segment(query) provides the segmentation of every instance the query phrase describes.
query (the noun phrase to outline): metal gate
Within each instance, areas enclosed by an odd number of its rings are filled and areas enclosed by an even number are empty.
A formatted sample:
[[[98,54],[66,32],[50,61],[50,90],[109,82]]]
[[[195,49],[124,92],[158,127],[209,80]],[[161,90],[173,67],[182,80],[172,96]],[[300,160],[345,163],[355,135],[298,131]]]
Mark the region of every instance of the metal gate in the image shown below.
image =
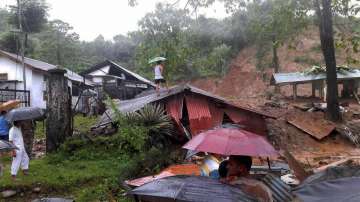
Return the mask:
[[[29,107],[30,105],[30,91],[26,90],[20,90],[4,89],[0,89],[0,104],[6,102],[10,100],[20,100],[20,103],[22,107]]]

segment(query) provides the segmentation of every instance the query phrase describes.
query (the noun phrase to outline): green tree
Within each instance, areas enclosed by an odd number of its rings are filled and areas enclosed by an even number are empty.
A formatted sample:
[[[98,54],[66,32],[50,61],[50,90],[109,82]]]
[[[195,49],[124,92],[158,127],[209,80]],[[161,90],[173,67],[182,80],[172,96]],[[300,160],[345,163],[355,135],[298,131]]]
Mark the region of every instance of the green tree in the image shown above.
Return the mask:
[[[47,13],[48,7],[45,2],[44,0],[22,0],[20,1],[21,5],[22,25],[24,33],[36,33],[40,32],[43,28],[47,21]],[[17,6],[12,6],[10,10],[11,14],[9,18],[9,23],[13,25],[15,27],[19,27],[18,9]]]
[[[7,10],[3,9],[0,8],[0,33],[3,32],[9,31],[9,28],[8,19],[10,15],[10,14]]]
[[[37,57],[47,62],[65,67],[76,68],[78,62],[79,52],[79,35],[71,30],[74,29],[69,24],[60,20],[54,20],[49,22],[46,30],[39,34],[37,38],[41,38],[39,45]]]

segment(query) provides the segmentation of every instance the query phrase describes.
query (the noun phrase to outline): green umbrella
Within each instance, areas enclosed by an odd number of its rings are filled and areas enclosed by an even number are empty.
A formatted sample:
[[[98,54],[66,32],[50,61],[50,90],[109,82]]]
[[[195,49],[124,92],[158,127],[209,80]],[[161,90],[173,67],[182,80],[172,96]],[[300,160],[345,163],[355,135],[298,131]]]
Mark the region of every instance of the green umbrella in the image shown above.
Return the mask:
[[[149,59],[149,64],[158,62],[159,61],[166,61],[167,59],[163,57],[156,57],[154,58],[150,60]]]

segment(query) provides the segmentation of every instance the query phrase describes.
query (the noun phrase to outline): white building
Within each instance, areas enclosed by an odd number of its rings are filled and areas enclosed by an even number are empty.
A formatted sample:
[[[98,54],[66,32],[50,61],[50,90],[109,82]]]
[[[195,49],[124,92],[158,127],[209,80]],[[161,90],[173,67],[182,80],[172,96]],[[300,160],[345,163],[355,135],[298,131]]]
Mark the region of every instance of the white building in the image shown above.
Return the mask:
[[[22,92],[23,88],[23,68],[21,62],[21,56],[4,51],[0,50],[0,103],[15,98],[20,100],[24,103],[30,103],[30,106],[44,108],[46,108],[46,79],[48,74],[47,70],[58,68],[54,65],[50,64],[37,60],[25,57],[25,66],[26,88],[26,92]],[[83,84],[87,86],[92,86],[92,82],[83,78],[83,77],[67,69],[66,77],[69,79],[68,85],[72,90],[75,85],[79,86]]]

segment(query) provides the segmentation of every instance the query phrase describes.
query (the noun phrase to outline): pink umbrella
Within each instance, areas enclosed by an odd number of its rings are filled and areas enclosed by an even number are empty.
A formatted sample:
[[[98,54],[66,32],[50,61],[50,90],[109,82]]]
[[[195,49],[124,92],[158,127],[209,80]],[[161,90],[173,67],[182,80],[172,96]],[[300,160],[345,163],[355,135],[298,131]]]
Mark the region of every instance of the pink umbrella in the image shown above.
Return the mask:
[[[265,138],[261,136],[247,131],[242,129],[228,128],[218,128],[220,129],[209,130],[205,132],[201,133],[197,135],[184,145],[183,148],[191,150],[220,154],[228,156],[231,155],[239,155],[254,156],[263,157],[278,156],[278,153],[273,147]]]

